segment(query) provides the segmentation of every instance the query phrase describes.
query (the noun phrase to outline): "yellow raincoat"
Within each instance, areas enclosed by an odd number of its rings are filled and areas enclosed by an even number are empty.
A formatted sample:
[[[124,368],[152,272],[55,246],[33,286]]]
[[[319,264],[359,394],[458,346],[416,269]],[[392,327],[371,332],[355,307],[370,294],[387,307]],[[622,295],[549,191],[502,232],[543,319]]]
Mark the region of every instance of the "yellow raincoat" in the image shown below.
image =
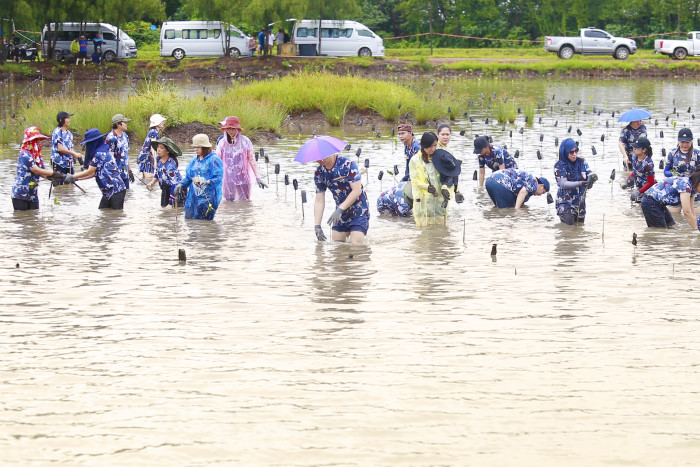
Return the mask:
[[[417,227],[434,224],[445,224],[449,208],[441,208],[444,199],[441,192],[443,186],[440,182],[439,174],[431,162],[426,164],[423,160],[421,151],[409,160],[409,171],[411,180],[413,199],[413,214]],[[427,191],[430,184],[437,189],[437,197]],[[450,200],[454,199],[454,186],[447,189],[450,193]]]

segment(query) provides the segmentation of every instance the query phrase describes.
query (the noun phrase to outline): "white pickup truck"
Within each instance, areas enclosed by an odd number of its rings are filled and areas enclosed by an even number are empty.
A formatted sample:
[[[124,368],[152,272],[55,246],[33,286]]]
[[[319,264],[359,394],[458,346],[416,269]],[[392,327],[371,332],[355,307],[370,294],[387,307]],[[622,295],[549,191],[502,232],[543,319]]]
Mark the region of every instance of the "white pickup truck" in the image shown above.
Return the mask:
[[[571,59],[575,53],[586,55],[612,55],[615,59],[626,60],[628,56],[635,53],[637,49],[636,42],[631,39],[614,37],[605,31],[594,28],[584,28],[580,30],[580,37],[545,36],[545,40],[544,51],[557,53],[560,58],[565,59]]]
[[[655,40],[654,47],[654,53],[666,55],[678,60],[682,60],[689,55],[696,56],[700,55],[700,31],[693,31],[688,33],[687,40],[681,40],[659,39]]]

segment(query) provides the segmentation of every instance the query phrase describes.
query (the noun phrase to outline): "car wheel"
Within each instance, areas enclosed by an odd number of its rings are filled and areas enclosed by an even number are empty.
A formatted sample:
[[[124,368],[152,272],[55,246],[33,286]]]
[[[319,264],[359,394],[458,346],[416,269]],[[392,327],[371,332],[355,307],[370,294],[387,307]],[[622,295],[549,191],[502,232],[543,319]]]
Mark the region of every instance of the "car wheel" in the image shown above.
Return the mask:
[[[673,58],[677,59],[678,60],[682,60],[686,58],[687,54],[687,53],[686,49],[682,48],[678,48],[674,50],[673,54]]]
[[[241,54],[239,50],[238,49],[234,47],[235,48],[230,48],[228,52],[228,56],[232,58],[239,58]]]
[[[628,58],[629,54],[629,50],[625,47],[618,47],[615,51],[614,57],[617,59],[621,60],[625,60]]]
[[[63,58],[63,54],[62,50],[58,49],[57,49],[53,51],[53,53],[52,57],[54,61],[61,61]]]
[[[182,49],[178,48],[173,51],[172,55],[177,61],[182,60],[185,56],[185,51]]]
[[[359,50],[358,55],[361,57],[371,57],[372,55],[370,48],[364,47]]]
[[[114,52],[112,51],[106,51],[103,56],[104,61],[109,62],[110,62],[114,61],[116,56]]]
[[[570,46],[565,46],[560,49],[559,54],[559,58],[567,60],[572,58],[574,54],[574,49]]]

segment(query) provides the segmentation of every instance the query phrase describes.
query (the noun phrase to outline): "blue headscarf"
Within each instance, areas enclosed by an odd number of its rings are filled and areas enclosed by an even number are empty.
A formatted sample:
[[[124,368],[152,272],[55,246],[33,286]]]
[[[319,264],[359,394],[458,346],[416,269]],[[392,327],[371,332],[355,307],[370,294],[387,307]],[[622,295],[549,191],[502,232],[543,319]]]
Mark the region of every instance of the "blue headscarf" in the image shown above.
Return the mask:
[[[568,156],[570,151],[577,147],[576,143],[572,138],[567,138],[562,141],[559,148],[559,161],[564,163],[567,171],[570,175],[572,180],[581,180],[581,174],[586,171],[585,168],[584,161],[579,157],[572,163]]]
[[[94,156],[98,151],[103,152],[109,152],[109,147],[102,138],[100,138],[93,141],[91,141],[85,144],[85,157],[83,167],[85,169],[87,169]],[[102,150],[102,145],[106,147]]]

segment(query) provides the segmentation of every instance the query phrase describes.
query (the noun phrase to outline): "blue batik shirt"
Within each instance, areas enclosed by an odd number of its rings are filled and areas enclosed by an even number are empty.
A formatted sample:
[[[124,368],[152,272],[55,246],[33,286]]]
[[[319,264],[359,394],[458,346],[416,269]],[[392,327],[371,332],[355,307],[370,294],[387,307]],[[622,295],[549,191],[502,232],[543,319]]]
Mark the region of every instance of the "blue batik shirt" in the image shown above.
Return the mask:
[[[59,127],[56,127],[52,133],[51,138],[51,160],[56,165],[67,169],[71,167],[73,159],[72,155],[59,152],[58,149],[58,145],[61,144],[70,150],[74,150],[73,134],[68,130],[63,130]]]
[[[126,190],[126,187],[122,179],[120,171],[112,154],[110,152],[107,144],[99,146],[91,160],[89,165],[96,167],[96,171],[95,176],[97,184],[105,198],[109,199],[116,193]]]
[[[647,137],[646,128],[644,124],[641,124],[640,127],[635,130],[628,125],[621,130],[619,141],[625,144],[625,150],[628,155],[631,155],[633,152],[632,143],[638,141],[642,137]]]
[[[517,195],[523,187],[526,189],[527,195],[526,200],[536,192],[538,185],[538,179],[533,175],[520,169],[505,169],[494,172],[490,177],[495,181]]]
[[[514,168],[518,168],[517,164],[514,158],[510,155],[506,149],[497,145],[490,145],[490,154],[486,156],[479,155],[478,158],[479,167],[481,168],[487,166],[494,172],[500,169],[501,164],[505,165],[505,169]]]
[[[151,156],[151,142],[159,139],[160,137],[158,130],[155,128],[150,128],[146,136],[142,147],[136,163],[143,164],[147,162]]]
[[[318,194],[327,190],[331,191],[337,206],[343,203],[352,190],[351,183],[356,182],[361,182],[361,174],[356,163],[350,159],[342,156],[338,156],[333,168],[329,171],[323,165],[319,165],[315,173],[314,180]],[[358,198],[342,215],[339,225],[345,224],[349,223],[352,219],[363,217],[369,217],[369,210],[367,197],[363,187],[361,194]]]
[[[409,163],[411,158],[421,150],[420,144],[416,138],[414,138],[410,146],[404,144],[404,151],[406,162],[405,176],[402,179],[402,181],[406,181],[410,180],[409,167]]]
[[[639,189],[646,185],[648,177],[655,175],[654,165],[651,156],[648,156],[641,160],[638,160],[636,155],[632,153],[631,159],[632,163],[632,167],[634,175],[635,185],[637,189]]]
[[[700,168],[700,150],[696,149],[692,149],[692,154],[683,154],[680,150],[680,148],[676,148],[667,155],[666,171],[670,172],[675,176],[689,176],[699,168]],[[685,170],[679,170],[680,164],[685,164]]]
[[[406,217],[410,215],[412,210],[411,207],[406,200],[403,193],[403,189],[406,184],[411,182],[403,181],[397,185],[382,193],[377,200],[377,211],[381,213],[385,212],[395,216]]]
[[[12,187],[12,198],[16,199],[25,200],[31,202],[38,202],[37,186],[41,176],[30,171],[31,167],[36,166],[43,169],[43,164],[38,164],[29,152],[25,150],[20,150],[17,165],[16,176],[15,181]]]
[[[121,173],[126,174],[128,166],[129,139],[125,131],[120,137],[114,131],[111,131],[104,140],[108,145],[114,157],[114,159]]]
[[[179,171],[176,161],[170,156],[163,164],[162,159],[158,157],[155,175],[160,183],[165,185],[174,186],[178,184],[182,181],[182,176]]]
[[[557,214],[565,214],[573,212],[577,213],[577,216],[581,218],[585,217],[586,211],[585,200],[582,203],[585,187],[582,185],[567,189],[559,187],[557,193],[556,204]],[[555,180],[562,178],[567,181],[582,181],[587,180],[591,173],[591,171],[586,161],[579,157],[583,165],[583,172],[571,172],[569,164],[559,161],[555,164],[554,169]]]
[[[692,196],[697,194],[691,186],[689,178],[685,177],[674,176],[665,179],[657,183],[646,191],[645,195],[647,195],[664,205],[677,206],[681,204],[680,197],[680,193],[688,193]]]

